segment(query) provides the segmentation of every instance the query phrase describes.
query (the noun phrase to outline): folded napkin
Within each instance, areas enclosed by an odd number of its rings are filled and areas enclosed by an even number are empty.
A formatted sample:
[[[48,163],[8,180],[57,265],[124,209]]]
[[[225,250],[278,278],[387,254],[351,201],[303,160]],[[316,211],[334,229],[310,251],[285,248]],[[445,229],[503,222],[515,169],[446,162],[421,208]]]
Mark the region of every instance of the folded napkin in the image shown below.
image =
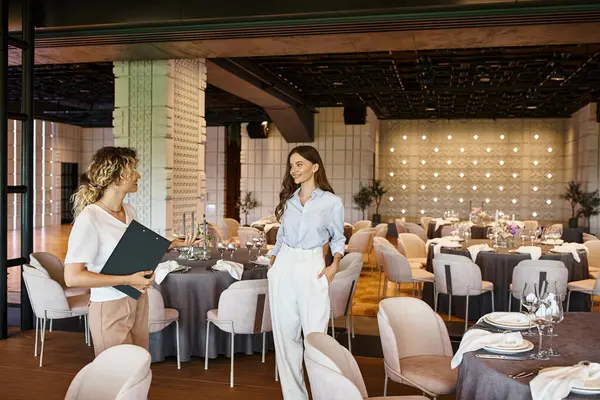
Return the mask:
[[[225,260],[218,260],[216,264],[211,268],[219,271],[227,271],[234,279],[241,280],[244,269],[243,265],[239,263],[234,262]]]
[[[183,266],[179,265],[177,261],[171,260],[159,264],[155,271],[155,282],[160,285],[162,282],[170,272],[176,271],[184,268]]]
[[[435,218],[430,221],[431,222],[435,222],[435,227],[434,231],[436,231],[441,227],[439,226],[447,225],[451,224],[451,221],[446,220],[442,218]]]
[[[435,238],[427,241],[426,246],[427,250],[428,249],[430,244],[435,244],[434,249],[434,256],[440,253],[442,247],[452,247],[456,246],[456,242],[443,238]]]
[[[451,361],[451,368],[453,369],[459,366],[462,361],[464,354],[468,352],[472,352],[480,349],[486,346],[494,345],[517,346],[521,345],[524,342],[520,332],[493,333],[480,329],[470,329],[465,333],[458,349]]]
[[[564,243],[560,246],[556,246],[552,249],[553,251],[562,252],[570,252],[573,256],[575,260],[575,261],[580,262],[581,260],[579,254],[579,250],[583,250],[588,251],[586,246],[582,244],[576,243]]]
[[[549,369],[544,369],[529,383],[533,400],[558,400],[567,397],[573,387],[583,387],[586,381],[600,379],[600,364],[583,361],[573,366]]]
[[[494,312],[485,315],[479,319],[478,323],[482,321],[486,317],[490,318],[499,323],[516,324],[529,324],[528,318],[530,318],[525,314],[517,312]],[[535,297],[535,296],[532,292],[527,296],[531,295]]]
[[[254,263],[262,265],[268,265],[270,262],[271,258],[267,256],[261,255],[263,256],[259,256],[254,262]]]
[[[542,251],[540,247],[534,246],[521,246],[514,252],[519,253],[523,253],[530,254],[532,260],[537,260],[541,257],[542,253]]]
[[[473,261],[474,262],[475,262],[480,251],[493,251],[493,248],[489,247],[489,245],[487,244],[481,244],[477,245],[473,245],[467,248],[470,254]]]

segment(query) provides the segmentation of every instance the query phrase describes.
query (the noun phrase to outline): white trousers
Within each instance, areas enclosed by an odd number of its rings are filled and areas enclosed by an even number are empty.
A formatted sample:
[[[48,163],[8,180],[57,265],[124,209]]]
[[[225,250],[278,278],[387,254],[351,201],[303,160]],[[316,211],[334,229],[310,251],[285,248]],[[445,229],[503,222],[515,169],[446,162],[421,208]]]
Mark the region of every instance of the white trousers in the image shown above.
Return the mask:
[[[283,245],[278,254],[275,262],[268,272],[270,306],[277,362],[284,400],[300,400],[309,399],[305,384],[302,365],[303,359],[303,343],[301,331],[305,336],[312,332],[326,332],[330,314],[330,303],[328,283],[326,276],[317,277],[325,266],[322,247],[310,250],[294,249]]]

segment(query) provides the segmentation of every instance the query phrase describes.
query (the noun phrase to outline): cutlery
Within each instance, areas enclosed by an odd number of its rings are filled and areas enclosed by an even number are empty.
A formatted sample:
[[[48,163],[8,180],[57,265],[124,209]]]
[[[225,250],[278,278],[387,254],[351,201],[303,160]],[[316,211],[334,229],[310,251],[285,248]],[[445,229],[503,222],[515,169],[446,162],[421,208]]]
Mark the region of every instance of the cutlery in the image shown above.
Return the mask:
[[[540,367],[535,369],[531,370],[522,371],[522,372],[515,374],[509,375],[510,378],[515,379],[522,379],[530,377],[534,375],[538,374],[542,367]]]
[[[520,361],[527,360],[531,359],[528,357],[510,356],[491,354],[475,354],[475,357],[485,359],[492,359],[507,360]]]
[[[475,324],[472,328],[479,329],[494,333],[504,333],[506,330],[496,328],[485,325],[479,324]]]

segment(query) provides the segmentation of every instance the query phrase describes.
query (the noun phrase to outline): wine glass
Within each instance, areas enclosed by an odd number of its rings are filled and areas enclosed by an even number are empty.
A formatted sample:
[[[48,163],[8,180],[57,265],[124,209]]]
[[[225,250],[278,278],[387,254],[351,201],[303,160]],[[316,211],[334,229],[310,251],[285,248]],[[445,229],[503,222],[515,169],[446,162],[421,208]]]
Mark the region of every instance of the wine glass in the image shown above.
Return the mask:
[[[257,259],[260,256],[260,252],[265,243],[265,241],[261,238],[256,242],[257,254]]]
[[[531,284],[525,283],[524,284],[520,301],[523,308],[527,309],[528,320],[529,324],[528,331],[521,334],[524,336],[532,336],[535,334],[531,331],[532,323],[531,325],[532,315],[533,310],[534,312],[534,307],[537,301],[537,297],[534,289],[533,293],[531,289]]]
[[[560,356],[561,354],[553,349],[552,345],[554,336],[559,336],[554,333],[554,325],[559,323],[563,321],[564,317],[564,313],[562,303],[562,298],[561,294],[558,289],[558,285],[556,281],[554,281],[551,288],[547,294],[548,302],[549,302],[548,313],[549,323],[548,328],[549,344],[547,352],[548,356]]]
[[[219,241],[217,245],[217,249],[219,252],[221,256],[221,260],[225,259],[224,258],[224,254],[227,248],[227,244],[223,241]]]
[[[234,253],[237,249],[237,247],[235,243],[229,243],[227,247],[227,249],[230,253],[230,258],[232,261]]]
[[[537,300],[534,305],[535,310],[534,315],[534,319],[538,332],[539,341],[538,346],[538,352],[529,356],[533,359],[538,360],[548,360],[549,356],[546,351],[543,350],[543,330],[548,327],[550,323],[549,312],[550,305],[548,295],[543,293],[544,287],[547,287],[547,281],[543,281],[543,286],[538,293],[537,284],[534,285]]]
[[[490,244],[493,244],[494,234],[493,228],[491,227],[487,227],[486,234],[487,238],[490,240]]]
[[[246,241],[245,243],[245,247],[246,247],[249,253],[249,257],[251,258],[251,254],[252,250],[254,247],[254,243],[251,241]]]

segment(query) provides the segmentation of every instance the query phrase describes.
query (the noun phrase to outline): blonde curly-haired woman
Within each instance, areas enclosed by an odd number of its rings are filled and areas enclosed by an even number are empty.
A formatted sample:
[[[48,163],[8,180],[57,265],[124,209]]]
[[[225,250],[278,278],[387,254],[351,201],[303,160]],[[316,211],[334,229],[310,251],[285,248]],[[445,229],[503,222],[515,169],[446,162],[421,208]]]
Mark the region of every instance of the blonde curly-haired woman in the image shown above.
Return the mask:
[[[135,218],[135,210],[131,205],[122,203],[126,195],[137,191],[140,175],[136,170],[138,161],[135,149],[119,147],[104,147],[96,152],[86,174],[86,178],[74,196],[74,207],[75,221],[69,238],[67,255],[65,261],[65,282],[70,287],[91,288],[89,315],[90,330],[96,356],[109,347],[124,344],[134,344],[148,349],[149,341],[148,318],[148,300],[145,291],[151,285],[154,278],[152,271],[144,271],[128,276],[118,276],[99,274],[131,222]],[[143,293],[137,301],[112,287],[119,285],[131,285]],[[172,241],[170,248],[188,246],[193,242],[193,238],[189,236],[182,240]]]

